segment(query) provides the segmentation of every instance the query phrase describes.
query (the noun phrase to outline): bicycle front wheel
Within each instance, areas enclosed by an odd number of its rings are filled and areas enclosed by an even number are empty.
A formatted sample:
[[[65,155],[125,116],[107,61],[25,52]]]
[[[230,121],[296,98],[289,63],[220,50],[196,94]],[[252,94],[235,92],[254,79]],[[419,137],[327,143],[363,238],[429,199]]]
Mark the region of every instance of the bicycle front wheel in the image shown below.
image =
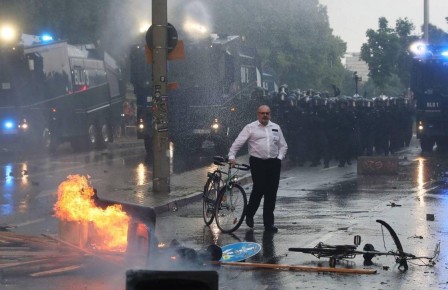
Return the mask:
[[[217,197],[220,186],[221,180],[220,176],[214,174],[209,177],[204,188],[203,197],[203,217],[204,221],[207,226],[213,222],[214,218],[214,206],[216,202]]]
[[[245,216],[247,204],[247,199],[246,194],[244,190],[241,186],[237,184],[233,184],[233,185],[222,188],[219,193],[218,198],[215,205],[215,216],[217,225],[220,230],[225,233],[229,233],[234,231],[238,229],[243,221]]]

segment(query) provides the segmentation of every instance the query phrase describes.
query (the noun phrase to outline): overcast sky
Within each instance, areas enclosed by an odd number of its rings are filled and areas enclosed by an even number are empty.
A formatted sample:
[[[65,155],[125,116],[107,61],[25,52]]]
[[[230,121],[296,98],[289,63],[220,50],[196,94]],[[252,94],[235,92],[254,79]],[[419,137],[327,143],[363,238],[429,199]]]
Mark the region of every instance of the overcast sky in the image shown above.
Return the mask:
[[[390,27],[394,27],[396,19],[407,17],[416,27],[414,34],[421,34],[421,25],[423,25],[424,12],[423,12],[424,0],[319,0],[321,4],[327,6],[330,24],[333,29],[333,34],[341,37],[347,44],[347,52],[359,52],[362,44],[366,42],[365,32],[370,28],[376,30],[378,27],[378,18],[385,16],[389,22]],[[429,0],[429,22],[434,25],[448,32],[448,25],[445,19],[448,15],[448,0]]]

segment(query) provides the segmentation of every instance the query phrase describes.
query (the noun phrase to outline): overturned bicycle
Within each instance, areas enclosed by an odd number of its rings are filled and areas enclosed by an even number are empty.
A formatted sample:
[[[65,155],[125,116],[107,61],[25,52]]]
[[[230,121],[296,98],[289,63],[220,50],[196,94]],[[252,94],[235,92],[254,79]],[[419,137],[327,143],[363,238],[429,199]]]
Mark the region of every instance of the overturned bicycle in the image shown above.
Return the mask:
[[[329,263],[330,267],[335,267],[339,260],[354,259],[358,255],[363,255],[365,267],[373,265],[372,259],[376,256],[394,256],[397,264],[400,271],[408,271],[408,261],[415,260],[420,260],[423,264],[423,266],[433,266],[440,252],[440,241],[436,246],[432,257],[420,256],[405,252],[396,232],[394,230],[389,224],[382,220],[377,219],[376,221],[383,227],[387,229],[394,243],[396,248],[395,250],[377,251],[372,244],[368,243],[363,247],[363,251],[356,248],[361,244],[361,236],[357,235],[354,238],[354,245],[332,245],[319,242],[314,248],[305,248],[295,247],[289,248],[289,251],[310,254],[320,259],[322,257],[329,258]],[[383,240],[384,238],[384,231],[383,233]]]

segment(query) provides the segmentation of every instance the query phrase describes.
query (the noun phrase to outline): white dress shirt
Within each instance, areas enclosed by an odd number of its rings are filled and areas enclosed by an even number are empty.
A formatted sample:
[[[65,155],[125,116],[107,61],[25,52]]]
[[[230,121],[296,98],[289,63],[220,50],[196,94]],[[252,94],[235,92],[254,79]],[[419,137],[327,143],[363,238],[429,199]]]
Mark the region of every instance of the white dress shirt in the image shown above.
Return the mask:
[[[243,145],[248,141],[248,147],[249,155],[255,157],[263,159],[273,158],[277,158],[281,160],[285,157],[288,148],[281,129],[279,125],[270,121],[264,127],[258,120],[246,125],[235,140],[232,145],[229,151],[229,159],[235,159],[236,154]]]

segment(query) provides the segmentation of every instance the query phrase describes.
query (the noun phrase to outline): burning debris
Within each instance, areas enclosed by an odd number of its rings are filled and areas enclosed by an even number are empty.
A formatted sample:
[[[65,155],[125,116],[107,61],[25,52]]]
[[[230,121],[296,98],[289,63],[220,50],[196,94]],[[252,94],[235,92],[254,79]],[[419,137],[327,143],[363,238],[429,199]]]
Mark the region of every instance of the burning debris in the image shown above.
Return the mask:
[[[191,248],[185,247],[175,240],[167,245],[158,242],[154,235],[155,223],[155,213],[152,208],[100,199],[95,190],[89,185],[88,177],[77,175],[71,175],[59,185],[57,192],[58,198],[54,206],[55,217],[59,219],[59,236],[44,235],[40,236],[31,236],[21,235],[9,232],[0,232],[0,272],[3,276],[12,275],[28,275],[32,277],[42,277],[76,271],[88,271],[98,263],[111,266],[119,272],[130,267],[149,268],[165,268],[185,269],[201,267],[211,261],[219,261],[223,253],[219,246],[213,245],[197,251]]]
[[[122,210],[122,206],[118,204],[112,204],[104,209],[96,205],[93,198],[95,194],[94,189],[89,185],[86,177],[75,175],[69,175],[67,180],[61,183],[58,188],[58,200],[54,207],[56,217],[66,226],[80,226],[79,232],[85,232],[80,236],[86,236],[91,240],[82,242],[88,243],[93,248],[101,250],[119,251],[124,252],[127,246],[127,236],[130,217]],[[64,239],[67,237],[60,237]]]
[[[87,256],[82,254],[72,248],[60,244],[55,240],[44,237],[23,235],[7,232],[0,232],[0,269],[2,276],[15,275],[28,275],[32,277],[41,277],[69,272],[81,268]]]
[[[181,245],[178,241],[173,239],[168,246],[162,243],[158,244],[158,249],[156,253],[158,256],[158,260],[168,262],[169,268],[179,268],[181,269],[186,267],[190,268],[193,266],[199,267],[204,265],[204,263],[214,261],[216,262],[220,260],[222,256],[222,250],[219,246],[212,244],[205,248],[198,250],[188,247]]]
[[[150,234],[155,226],[155,213],[151,208],[110,202],[99,199],[95,191],[88,183],[88,178],[77,175],[71,175],[59,185],[57,193],[58,199],[54,206],[55,217],[59,219],[59,238],[54,236],[42,235],[44,237],[20,235],[8,232],[0,232],[0,271],[2,275],[29,275],[33,277],[39,277],[64,273],[88,267],[97,261],[111,265],[118,269],[122,269],[130,265],[137,266],[147,265],[150,248]]]

